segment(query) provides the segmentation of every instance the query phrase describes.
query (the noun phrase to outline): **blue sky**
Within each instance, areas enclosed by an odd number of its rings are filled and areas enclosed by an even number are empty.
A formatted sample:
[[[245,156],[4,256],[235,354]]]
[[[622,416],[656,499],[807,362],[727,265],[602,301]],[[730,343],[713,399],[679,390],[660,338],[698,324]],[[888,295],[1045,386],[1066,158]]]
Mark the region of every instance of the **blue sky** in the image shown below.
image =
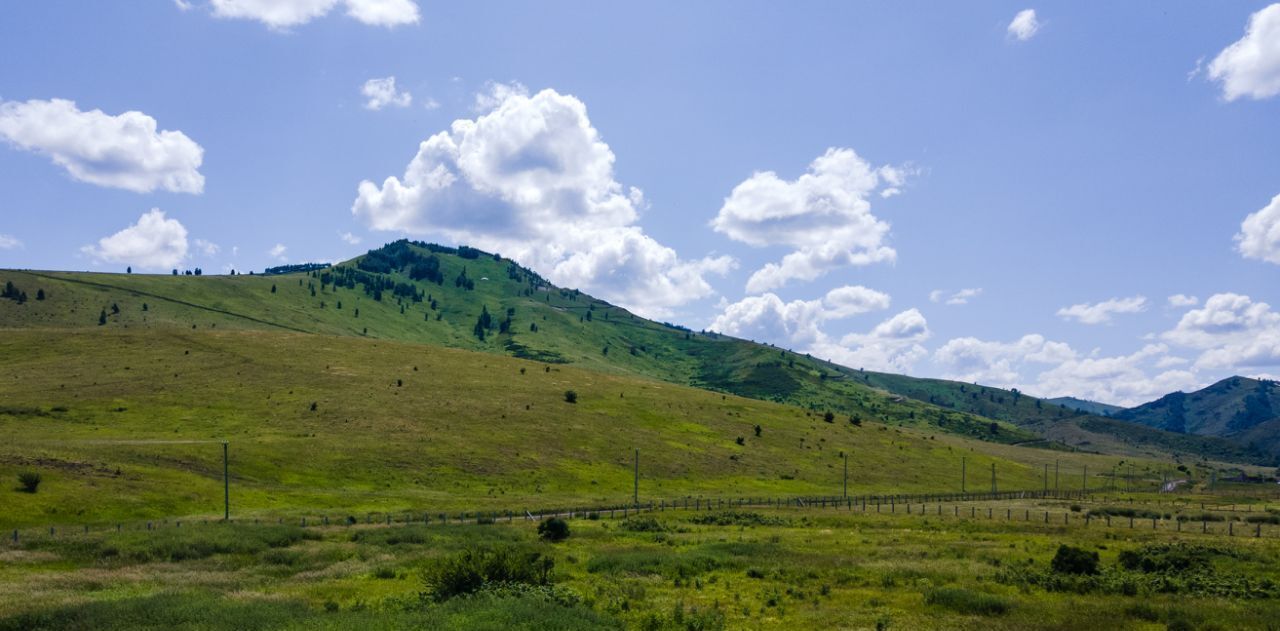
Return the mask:
[[[120,3],[46,2],[8,5],[0,34],[0,266],[111,271],[202,267],[209,272],[348,257],[398,237],[476,244],[516,258],[554,279],[659,318],[788,346],[850,365],[1019,387],[1031,393],[1135,403],[1232,374],[1280,375],[1280,5],[1265,2],[865,3],[667,3],[630,7],[585,2],[444,4],[425,0],[158,0]]]

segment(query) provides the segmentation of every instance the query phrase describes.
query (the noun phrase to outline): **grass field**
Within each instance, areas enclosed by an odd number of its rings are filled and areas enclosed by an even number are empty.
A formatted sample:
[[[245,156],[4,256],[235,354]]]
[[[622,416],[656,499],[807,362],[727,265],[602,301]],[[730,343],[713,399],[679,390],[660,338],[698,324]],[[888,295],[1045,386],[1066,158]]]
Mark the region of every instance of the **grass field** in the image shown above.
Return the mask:
[[[348,526],[317,528],[213,524],[161,531],[37,538],[0,550],[0,629],[264,628],[681,629],[769,628],[962,629],[1210,629],[1275,628],[1280,612],[1280,525],[1259,539],[1138,527],[1081,525],[1081,515],[1106,503],[1071,506],[1063,501],[995,503],[996,519],[969,519],[925,513],[867,514],[841,509],[743,509],[711,512],[671,511],[614,520],[570,520],[570,537],[561,543],[539,542],[533,523],[439,526]],[[470,596],[437,599],[439,569],[468,550],[483,553],[509,549],[551,559],[550,585],[493,584]],[[1097,575],[1056,573],[1051,562],[1063,543],[1100,555]],[[1023,510],[1036,512],[1037,519],[1018,521]],[[1052,524],[1040,522],[1039,511],[1051,511]]]
[[[0,447],[0,477],[9,482],[0,494],[0,528],[107,522],[222,514],[222,440],[229,440],[233,512],[238,516],[314,513],[318,511],[481,510],[618,502],[631,497],[634,449],[641,453],[641,496],[838,495],[843,479],[842,453],[849,454],[850,493],[958,491],[963,457],[971,490],[989,489],[992,463],[1001,489],[1041,488],[1045,466],[1059,463],[1063,487],[1078,488],[1087,465],[1093,489],[1103,487],[1121,458],[1062,452],[974,440],[929,428],[865,422],[857,427],[841,416],[826,423],[821,412],[567,366],[391,341],[264,331],[60,330],[8,330],[0,341],[0,427],[7,439]],[[1173,465],[1130,458],[1140,482],[1151,485]],[[17,491],[17,474],[28,469],[44,478],[36,494]],[[577,392],[577,403],[565,402],[566,390]]]

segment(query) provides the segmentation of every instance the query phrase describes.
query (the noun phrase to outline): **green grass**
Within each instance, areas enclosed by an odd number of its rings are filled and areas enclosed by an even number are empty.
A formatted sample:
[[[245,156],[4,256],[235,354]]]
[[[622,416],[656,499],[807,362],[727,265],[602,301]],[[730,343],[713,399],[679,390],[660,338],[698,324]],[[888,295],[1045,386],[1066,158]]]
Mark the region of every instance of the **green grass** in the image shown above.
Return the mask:
[[[823,422],[820,413],[628,376],[402,342],[264,331],[68,330],[52,336],[41,330],[8,330],[0,342],[0,397],[20,412],[0,411],[0,479],[5,480],[0,528],[222,516],[222,440],[229,440],[233,514],[241,518],[281,515],[363,519],[367,512],[493,510],[620,503],[631,496],[634,447],[641,452],[641,494],[645,498],[835,495],[841,491],[842,453],[849,453],[850,493],[958,491],[961,457],[966,458],[972,490],[989,486],[989,466],[996,464],[1001,489],[1040,488],[1043,465],[1060,459],[1065,473],[1088,465],[1096,477],[1116,460],[973,440],[923,428]],[[17,474],[29,470],[40,472],[44,481],[35,494],[17,491]],[[565,389],[580,393],[576,405],[563,402]]]
[[[749,526],[740,524],[742,512],[667,511],[649,515],[661,528],[636,531],[621,528],[623,520],[572,520],[572,537],[555,544],[539,541],[534,522],[480,526],[338,526],[308,529],[304,538],[275,526],[183,525],[181,535],[195,542],[232,534],[241,539],[273,543],[221,549],[209,555],[170,557],[171,540],[113,532],[43,538],[0,550],[0,629],[331,629],[746,628],[779,629],[870,628],[887,621],[890,628],[1076,629],[1145,629],[1146,625],[1188,622],[1195,628],[1266,628],[1280,613],[1280,530],[1259,539],[1193,532],[1088,526],[1062,502],[1027,501],[996,504],[997,519],[874,513],[827,509],[756,510]],[[501,583],[438,602],[429,596],[429,578],[470,550],[530,550],[553,561],[549,585]],[[1055,575],[1049,564],[1062,543],[1100,554],[1101,573],[1093,576]],[[1003,519],[1004,509],[1074,514],[1072,525]],[[85,555],[83,550],[128,549],[143,551],[128,558]]]

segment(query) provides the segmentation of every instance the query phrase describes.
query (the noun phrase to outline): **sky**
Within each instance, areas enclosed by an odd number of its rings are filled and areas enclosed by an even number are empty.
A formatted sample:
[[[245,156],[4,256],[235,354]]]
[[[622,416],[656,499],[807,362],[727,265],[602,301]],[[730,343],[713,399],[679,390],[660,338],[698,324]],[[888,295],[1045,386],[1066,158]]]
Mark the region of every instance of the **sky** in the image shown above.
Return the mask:
[[[288,263],[341,261],[400,237],[480,247],[518,260],[562,286],[575,287],[653,318],[784,346],[853,367],[981,382],[1043,396],[1067,395],[1129,406],[1236,374],[1276,378],[1280,364],[1280,2],[661,2],[635,6],[593,2],[435,2],[431,0],[164,0],[91,3],[49,0],[5,6],[0,32],[0,267],[165,273],[176,268],[226,274]]]

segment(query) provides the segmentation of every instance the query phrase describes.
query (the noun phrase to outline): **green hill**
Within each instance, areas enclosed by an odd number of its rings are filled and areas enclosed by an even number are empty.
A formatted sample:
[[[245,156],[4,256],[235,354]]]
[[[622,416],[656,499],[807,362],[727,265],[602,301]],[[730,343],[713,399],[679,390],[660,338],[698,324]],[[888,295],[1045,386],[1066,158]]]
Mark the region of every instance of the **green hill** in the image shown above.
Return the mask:
[[[1117,413],[1115,418],[1177,433],[1225,438],[1237,444],[1280,456],[1280,409],[1280,389],[1274,381],[1253,379],[1237,376],[1225,379],[1196,392],[1188,393],[1176,392],[1149,403]]]
[[[1111,416],[1125,409],[1123,407],[1072,397],[1057,397],[1044,400],[1052,404],[1064,406],[1079,412],[1101,416]]]

